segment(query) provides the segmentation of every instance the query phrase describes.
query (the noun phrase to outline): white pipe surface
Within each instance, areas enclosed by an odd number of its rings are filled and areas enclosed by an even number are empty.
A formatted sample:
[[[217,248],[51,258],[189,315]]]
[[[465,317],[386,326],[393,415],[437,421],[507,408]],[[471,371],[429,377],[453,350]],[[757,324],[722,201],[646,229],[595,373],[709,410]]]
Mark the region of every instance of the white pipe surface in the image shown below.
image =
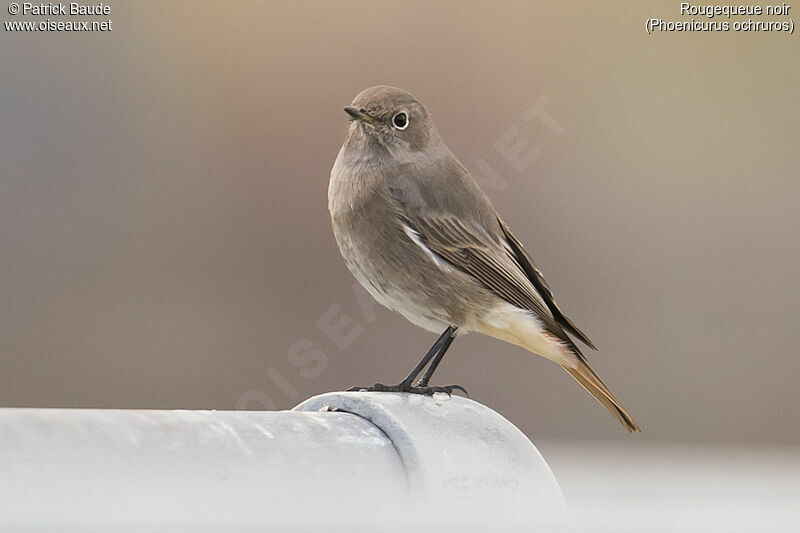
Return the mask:
[[[0,409],[0,531],[156,530],[231,531],[250,528],[260,531],[339,531],[369,523],[377,530],[408,530],[409,523],[446,524],[461,532],[564,515],[564,503],[554,478],[535,448],[521,432],[494,411],[468,399],[364,392],[327,394],[310,399],[291,411],[255,412],[38,409]]]

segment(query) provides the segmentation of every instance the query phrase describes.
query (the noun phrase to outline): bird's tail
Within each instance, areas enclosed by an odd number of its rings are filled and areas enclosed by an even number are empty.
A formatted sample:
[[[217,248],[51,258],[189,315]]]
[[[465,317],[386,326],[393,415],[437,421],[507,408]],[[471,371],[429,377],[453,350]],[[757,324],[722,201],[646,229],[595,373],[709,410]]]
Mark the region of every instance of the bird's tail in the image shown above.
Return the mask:
[[[577,358],[575,367],[564,365],[561,366],[591,394],[614,415],[627,430],[632,433],[641,431],[638,425],[623,407],[613,394],[597,375],[583,358]]]

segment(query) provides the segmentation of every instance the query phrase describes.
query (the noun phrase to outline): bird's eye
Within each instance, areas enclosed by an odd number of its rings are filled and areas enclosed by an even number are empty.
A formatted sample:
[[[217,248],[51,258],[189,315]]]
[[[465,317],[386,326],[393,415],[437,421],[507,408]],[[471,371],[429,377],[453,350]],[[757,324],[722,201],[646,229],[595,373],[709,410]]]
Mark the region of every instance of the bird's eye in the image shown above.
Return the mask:
[[[392,123],[397,130],[403,130],[407,128],[408,124],[408,115],[404,112],[400,112],[395,115],[392,119]]]

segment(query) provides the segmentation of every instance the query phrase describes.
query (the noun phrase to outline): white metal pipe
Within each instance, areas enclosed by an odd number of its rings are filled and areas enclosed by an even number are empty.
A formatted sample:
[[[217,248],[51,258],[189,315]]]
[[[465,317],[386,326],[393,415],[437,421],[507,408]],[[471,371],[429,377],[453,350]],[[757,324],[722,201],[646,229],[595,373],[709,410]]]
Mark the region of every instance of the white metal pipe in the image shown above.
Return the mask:
[[[332,393],[309,399],[292,411],[254,412],[36,409],[0,409],[0,531],[26,530],[69,531],[92,529],[138,531],[144,529],[229,531],[252,528],[262,531],[335,531],[366,522],[381,523],[379,530],[392,530],[423,519],[431,526],[438,520],[465,531],[483,521],[517,523],[564,514],[564,503],[554,478],[533,445],[518,429],[489,408],[461,397],[439,398],[383,393]]]

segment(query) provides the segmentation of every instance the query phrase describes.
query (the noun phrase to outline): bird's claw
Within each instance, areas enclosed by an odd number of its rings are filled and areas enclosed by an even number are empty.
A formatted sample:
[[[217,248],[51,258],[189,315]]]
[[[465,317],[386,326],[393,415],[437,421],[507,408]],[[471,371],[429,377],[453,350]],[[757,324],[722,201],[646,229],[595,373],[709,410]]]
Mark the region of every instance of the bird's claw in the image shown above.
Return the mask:
[[[377,383],[369,387],[351,387],[347,392],[356,392],[360,391],[371,392],[396,392],[425,395],[431,396],[436,393],[445,393],[452,396],[453,391],[458,390],[469,396],[467,390],[462,386],[458,385],[436,386],[414,386],[401,383],[396,385],[386,385],[381,383]]]
[[[462,386],[458,385],[448,385],[444,386],[440,386],[418,387],[421,392],[418,393],[423,394],[432,395],[438,392],[445,393],[452,396],[453,391],[457,390],[461,391],[464,395],[468,397],[469,395],[468,391]]]

